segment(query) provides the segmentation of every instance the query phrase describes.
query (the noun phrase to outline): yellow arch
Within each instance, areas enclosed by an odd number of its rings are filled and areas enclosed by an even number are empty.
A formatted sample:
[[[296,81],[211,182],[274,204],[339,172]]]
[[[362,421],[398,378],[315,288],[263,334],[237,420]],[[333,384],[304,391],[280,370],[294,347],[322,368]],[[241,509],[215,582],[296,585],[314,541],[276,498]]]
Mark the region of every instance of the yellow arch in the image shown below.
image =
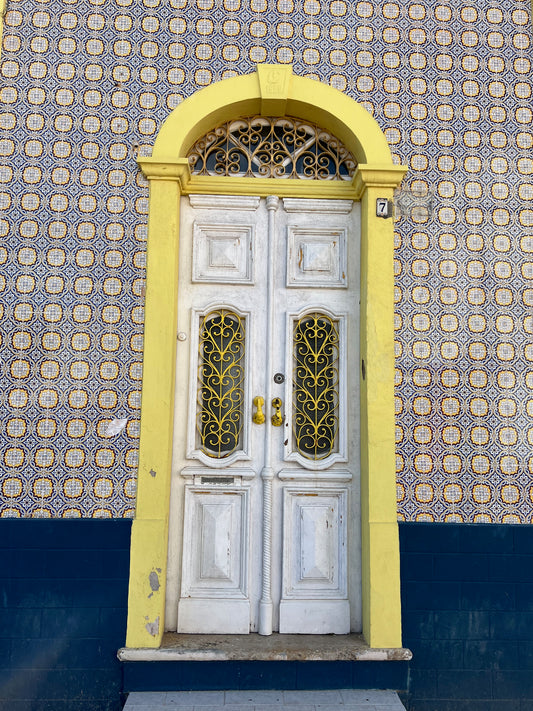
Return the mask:
[[[360,345],[362,361],[361,394],[361,498],[363,605],[363,634],[371,647],[401,647],[398,537],[395,486],[393,308],[393,221],[376,217],[376,198],[392,199],[394,189],[400,182],[406,169],[393,164],[388,144],[376,121],[357,103],[331,87],[294,75],[288,65],[259,65],[255,74],[225,80],[200,91],[182,103],[168,117],[157,136],[152,157],[138,160],[150,183],[150,196],[141,428],[136,514],[132,529],[127,648],[159,648],[164,630],[165,590],[173,431],[178,273],[180,195],[191,193],[231,193],[353,199],[361,201],[361,318]],[[195,140],[222,121],[253,114],[295,117],[312,121],[340,138],[360,163],[352,181],[324,181],[222,178],[190,175],[186,153]]]
[[[153,148],[153,159],[184,157],[193,143],[220,122],[241,116],[261,115],[280,116],[288,115],[312,121],[329,130],[344,143],[360,163],[391,164],[391,154],[385,137],[376,121],[364,108],[334,88],[314,80],[293,75],[289,65],[259,65],[257,72],[215,83],[188,98],[170,114],[161,127]]]

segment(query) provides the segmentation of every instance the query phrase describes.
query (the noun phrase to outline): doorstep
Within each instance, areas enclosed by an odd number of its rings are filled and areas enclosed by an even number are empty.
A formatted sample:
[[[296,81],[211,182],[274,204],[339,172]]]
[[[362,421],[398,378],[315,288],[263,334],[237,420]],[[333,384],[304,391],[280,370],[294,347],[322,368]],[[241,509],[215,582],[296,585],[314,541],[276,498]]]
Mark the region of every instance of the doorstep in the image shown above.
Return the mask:
[[[409,661],[412,657],[411,650],[404,648],[370,648],[361,635],[352,634],[344,635],[295,635],[274,633],[268,636],[262,636],[258,634],[236,635],[215,635],[165,633],[160,648],[121,648],[118,652],[118,660],[131,662],[138,661],[363,661]]]

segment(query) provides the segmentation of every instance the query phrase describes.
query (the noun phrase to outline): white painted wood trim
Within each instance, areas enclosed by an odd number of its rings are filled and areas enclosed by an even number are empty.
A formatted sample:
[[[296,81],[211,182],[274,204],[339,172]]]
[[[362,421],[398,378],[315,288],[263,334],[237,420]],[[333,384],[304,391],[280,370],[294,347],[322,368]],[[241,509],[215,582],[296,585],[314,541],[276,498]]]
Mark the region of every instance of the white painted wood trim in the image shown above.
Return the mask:
[[[340,469],[336,469],[316,471],[311,471],[293,468],[287,468],[279,471],[278,476],[279,480],[288,481],[292,480],[299,481],[314,481],[331,482],[335,481],[342,482],[348,482],[352,480],[353,476],[349,470]]]
[[[213,615],[213,600],[186,599],[181,598],[179,604],[178,624],[180,633],[211,634],[245,634],[249,632],[250,606],[249,600],[217,600],[216,604],[217,610],[217,615]]]
[[[293,198],[283,198],[283,204],[285,211],[289,213],[302,212],[307,213],[312,212],[332,214],[349,214],[354,204],[352,200],[337,200],[317,199]]]
[[[201,477],[228,479],[252,479],[256,476],[256,472],[252,469],[234,467],[227,470],[215,470],[211,468],[193,467],[186,467],[180,470],[179,474],[183,477],[190,479],[198,479],[199,481],[194,483],[201,483]]]
[[[190,205],[194,208],[246,210],[253,211],[257,209],[260,203],[261,198],[257,196],[215,195],[211,195],[189,194]]]
[[[279,608],[280,626],[280,633],[287,634],[347,634],[349,630],[349,621],[350,613],[348,600],[281,600]]]

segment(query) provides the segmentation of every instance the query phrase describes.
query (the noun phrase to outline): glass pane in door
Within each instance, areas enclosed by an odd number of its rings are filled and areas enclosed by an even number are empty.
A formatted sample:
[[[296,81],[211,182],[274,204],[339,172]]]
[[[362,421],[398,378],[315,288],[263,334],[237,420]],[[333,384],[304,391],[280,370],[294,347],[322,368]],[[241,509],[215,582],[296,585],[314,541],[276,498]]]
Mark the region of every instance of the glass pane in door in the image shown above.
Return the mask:
[[[239,448],[243,423],[245,332],[243,319],[233,312],[225,309],[219,309],[208,314],[201,320],[199,336],[198,399],[197,429],[201,451],[213,458],[225,458]]]
[[[337,450],[339,415],[339,334],[338,323],[325,314],[316,312],[305,315],[294,323],[293,339],[293,433],[296,449],[302,456],[312,460],[324,459]]]

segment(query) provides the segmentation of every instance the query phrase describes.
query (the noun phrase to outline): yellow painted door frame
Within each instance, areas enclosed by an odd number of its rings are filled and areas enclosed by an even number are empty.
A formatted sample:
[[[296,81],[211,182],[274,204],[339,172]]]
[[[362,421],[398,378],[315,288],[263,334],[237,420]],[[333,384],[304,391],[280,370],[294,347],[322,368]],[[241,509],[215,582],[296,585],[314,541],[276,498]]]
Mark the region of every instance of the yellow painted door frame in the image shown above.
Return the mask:
[[[263,65],[252,74],[221,81],[201,90],[179,105],[169,116],[159,132],[151,157],[138,160],[150,184],[150,191],[141,426],[136,513],[132,531],[127,639],[128,648],[159,648],[164,629],[166,573],[173,430],[176,351],[180,195],[193,193],[354,199],[361,201],[361,303],[360,307],[361,385],[361,490],[363,635],[371,647],[401,648],[400,570],[396,501],[394,417],[393,278],[393,221],[376,216],[376,199],[391,200],[407,169],[393,164],[387,141],[376,121],[355,101],[327,85],[294,75],[289,65]],[[235,117],[256,115],[291,116],[316,123],[340,139],[357,160],[358,168],[352,181],[321,181],[192,176],[186,156],[191,144],[216,125]]]

